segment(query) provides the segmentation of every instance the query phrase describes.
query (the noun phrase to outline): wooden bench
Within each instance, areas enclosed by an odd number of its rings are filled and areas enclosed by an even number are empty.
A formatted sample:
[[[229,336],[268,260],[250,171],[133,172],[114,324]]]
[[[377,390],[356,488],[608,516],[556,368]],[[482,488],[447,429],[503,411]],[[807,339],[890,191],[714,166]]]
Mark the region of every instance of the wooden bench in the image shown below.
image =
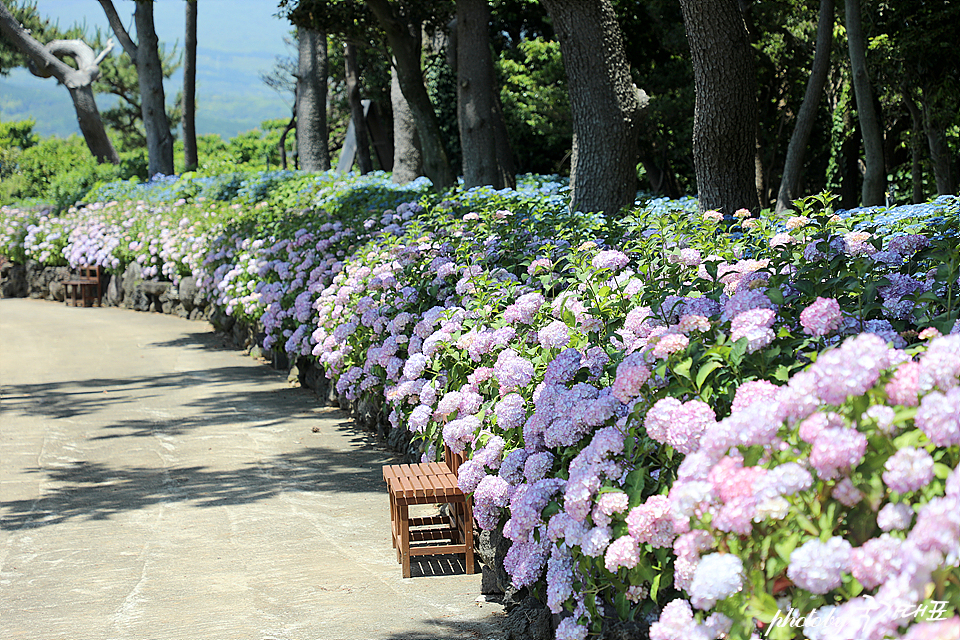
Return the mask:
[[[457,470],[465,459],[464,454],[454,454],[445,446],[445,462],[392,465],[383,466],[383,476],[388,488],[392,529],[392,540],[404,578],[411,577],[411,557],[429,555],[464,554],[466,574],[474,574],[474,552],[472,498],[464,494],[457,486]],[[409,505],[441,505],[448,505],[449,512],[445,515],[410,518]]]
[[[92,306],[95,300],[98,306],[102,305],[102,270],[99,265],[93,266],[82,265],[77,268],[77,273],[72,275],[63,283],[65,288],[65,303],[69,306]]]

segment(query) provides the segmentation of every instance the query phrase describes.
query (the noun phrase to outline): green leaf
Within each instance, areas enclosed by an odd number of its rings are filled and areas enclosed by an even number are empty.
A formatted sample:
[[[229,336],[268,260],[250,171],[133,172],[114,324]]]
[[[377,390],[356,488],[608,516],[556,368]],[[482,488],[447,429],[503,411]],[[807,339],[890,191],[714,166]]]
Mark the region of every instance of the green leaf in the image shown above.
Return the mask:
[[[690,379],[690,371],[692,364],[692,358],[686,358],[673,367],[673,371],[677,374],[685,378]]]
[[[795,517],[796,521],[798,522],[803,530],[815,536],[819,536],[820,532],[810,519],[804,515],[796,512]]]
[[[715,360],[711,360],[700,367],[695,380],[696,387],[698,391],[701,389],[707,377],[715,370],[722,367],[722,363]]]
[[[744,337],[737,340],[734,344],[729,356],[730,362],[736,366],[740,365],[746,352],[748,345],[748,339]]]

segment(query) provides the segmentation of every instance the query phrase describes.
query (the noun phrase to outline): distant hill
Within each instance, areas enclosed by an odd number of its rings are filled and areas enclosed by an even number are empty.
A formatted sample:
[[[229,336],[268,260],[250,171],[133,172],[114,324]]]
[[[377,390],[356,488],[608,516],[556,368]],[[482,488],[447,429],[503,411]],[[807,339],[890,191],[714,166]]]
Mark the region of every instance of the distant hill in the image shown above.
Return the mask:
[[[208,0],[200,4],[198,27],[197,96],[197,134],[217,133],[226,139],[255,128],[264,120],[290,117],[290,105],[260,81],[259,74],[271,70],[277,56],[288,54],[282,40],[290,29],[290,24],[275,18],[276,2],[266,4],[261,0]],[[37,121],[36,131],[42,135],[66,136],[79,132],[74,109],[67,90],[52,79],[38,79],[23,69],[16,69],[8,77],[0,77],[0,120],[8,121],[32,118]],[[52,18],[59,18],[61,26],[84,21],[90,30],[97,26],[106,27],[102,9],[91,0],[59,0],[39,3],[39,12]],[[159,38],[169,47],[183,42],[183,2],[165,0],[155,4],[155,18]],[[173,100],[182,87],[182,70],[164,84],[168,102]],[[98,106],[103,109],[111,105],[116,98],[98,95]],[[125,3],[119,3],[118,9],[123,15]]]

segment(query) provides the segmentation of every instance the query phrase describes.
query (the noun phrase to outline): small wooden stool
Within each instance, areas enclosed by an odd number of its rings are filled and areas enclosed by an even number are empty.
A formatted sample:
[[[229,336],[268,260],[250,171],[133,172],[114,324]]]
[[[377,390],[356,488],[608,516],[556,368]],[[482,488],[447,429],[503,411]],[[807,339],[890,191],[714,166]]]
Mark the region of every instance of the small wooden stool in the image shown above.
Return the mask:
[[[457,470],[466,457],[462,454],[455,455],[445,446],[445,463],[404,464],[383,466],[383,476],[387,484],[390,500],[393,545],[397,550],[398,561],[402,566],[402,575],[406,578],[411,576],[411,556],[454,554],[464,554],[466,574],[474,573],[474,555],[472,498],[463,494],[457,486]],[[430,505],[449,505],[450,514],[415,518],[409,517],[408,509],[409,505]]]

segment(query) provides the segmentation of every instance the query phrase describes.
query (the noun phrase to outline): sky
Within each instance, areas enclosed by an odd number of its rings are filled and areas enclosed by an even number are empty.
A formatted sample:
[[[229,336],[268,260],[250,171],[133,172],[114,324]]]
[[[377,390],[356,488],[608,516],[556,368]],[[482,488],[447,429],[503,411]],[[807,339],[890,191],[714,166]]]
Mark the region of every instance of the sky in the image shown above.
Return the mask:
[[[198,0],[197,133],[218,133],[227,138],[256,127],[265,118],[289,118],[291,97],[282,97],[259,81],[259,74],[271,70],[277,56],[291,55],[292,51],[283,42],[292,30],[289,22],[276,16],[277,0]],[[68,92],[52,79],[35,78],[25,70],[15,70],[9,77],[0,79],[0,121],[34,117],[37,121],[36,131],[44,135],[79,132]],[[38,10],[41,15],[58,21],[62,29],[77,23],[85,23],[91,33],[97,27],[113,36],[103,11],[97,0],[38,0]],[[154,18],[159,40],[168,47],[184,45],[185,0],[155,0]],[[113,0],[119,15],[130,31],[135,31],[133,24],[134,3],[130,0]],[[182,72],[178,72],[164,85],[167,99],[170,103],[182,87]],[[120,47],[117,42],[113,54],[119,54]]]

